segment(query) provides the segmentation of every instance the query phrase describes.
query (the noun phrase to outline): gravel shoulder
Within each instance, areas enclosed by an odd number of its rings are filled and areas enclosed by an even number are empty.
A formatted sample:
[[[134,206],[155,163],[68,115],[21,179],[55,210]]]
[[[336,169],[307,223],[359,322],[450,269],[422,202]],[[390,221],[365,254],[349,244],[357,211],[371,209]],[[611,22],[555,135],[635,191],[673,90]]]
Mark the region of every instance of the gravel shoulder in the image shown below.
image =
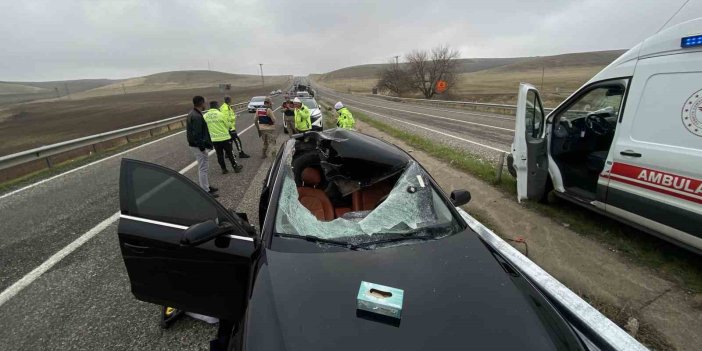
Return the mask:
[[[702,295],[690,293],[658,274],[655,270],[639,266],[602,244],[578,234],[565,226],[521,205],[499,190],[470,175],[455,169],[423,152],[414,150],[399,139],[394,138],[362,122],[358,122],[358,127],[361,132],[390,142],[408,151],[426,167],[446,192],[462,188],[471,191],[472,201],[463,208],[478,218],[506,240],[523,237],[527,244],[529,258],[570,288],[596,305],[608,306],[610,310],[625,311],[639,322],[641,334],[635,336],[643,341],[656,339],[654,343],[646,343],[659,349],[698,350],[702,340]],[[525,244],[513,243],[515,247],[526,254]]]

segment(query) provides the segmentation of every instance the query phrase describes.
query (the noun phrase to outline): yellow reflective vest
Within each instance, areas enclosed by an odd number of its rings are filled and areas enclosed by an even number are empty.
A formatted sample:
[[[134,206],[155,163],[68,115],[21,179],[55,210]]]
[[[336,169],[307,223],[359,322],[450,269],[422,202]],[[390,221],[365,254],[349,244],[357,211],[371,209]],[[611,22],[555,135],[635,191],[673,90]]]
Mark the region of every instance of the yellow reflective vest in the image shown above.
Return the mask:
[[[311,112],[308,107],[303,104],[299,109],[295,109],[294,120],[295,125],[295,129],[300,132],[307,131],[311,129]]]
[[[203,116],[203,117],[207,124],[208,129],[212,142],[225,141],[231,139],[229,132],[229,123],[223,114],[218,109],[210,108]]]
[[[353,129],[355,126],[355,121],[350,111],[345,106],[337,111],[338,113],[337,126],[341,128],[348,129]]]
[[[223,114],[229,125],[229,130],[234,131],[236,131],[236,119],[237,117],[235,112],[231,107],[231,106],[224,102],[220,108],[220,112]]]

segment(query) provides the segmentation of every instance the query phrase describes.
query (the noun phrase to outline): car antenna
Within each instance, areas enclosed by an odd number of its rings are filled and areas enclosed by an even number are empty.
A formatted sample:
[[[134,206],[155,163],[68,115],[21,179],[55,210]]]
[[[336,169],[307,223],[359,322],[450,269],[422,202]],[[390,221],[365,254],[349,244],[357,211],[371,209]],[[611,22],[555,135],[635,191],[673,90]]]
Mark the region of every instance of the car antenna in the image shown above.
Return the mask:
[[[657,33],[664,29],[667,24],[684,8],[690,0],[687,0],[683,2],[683,3],[673,15],[668,18],[668,20],[655,32]]]

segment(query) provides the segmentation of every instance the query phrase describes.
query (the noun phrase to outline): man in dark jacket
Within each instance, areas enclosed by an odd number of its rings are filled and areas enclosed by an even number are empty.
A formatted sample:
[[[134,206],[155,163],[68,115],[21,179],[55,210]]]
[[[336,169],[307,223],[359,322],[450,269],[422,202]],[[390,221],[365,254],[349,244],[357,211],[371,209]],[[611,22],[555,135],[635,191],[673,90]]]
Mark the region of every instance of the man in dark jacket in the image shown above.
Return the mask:
[[[195,96],[193,99],[194,108],[188,115],[186,119],[186,130],[188,143],[195,156],[198,166],[198,178],[200,186],[214,197],[219,197],[215,193],[218,189],[210,186],[208,178],[209,160],[208,150],[212,150],[213,146],[208,129],[207,124],[202,116],[205,109],[205,99],[201,96]]]

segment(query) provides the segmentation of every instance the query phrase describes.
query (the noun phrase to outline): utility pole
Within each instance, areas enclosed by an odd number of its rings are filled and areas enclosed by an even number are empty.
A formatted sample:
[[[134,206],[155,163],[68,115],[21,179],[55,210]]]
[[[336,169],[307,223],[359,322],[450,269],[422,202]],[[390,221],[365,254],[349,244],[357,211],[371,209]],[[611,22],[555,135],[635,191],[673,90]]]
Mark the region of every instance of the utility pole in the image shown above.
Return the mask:
[[[208,70],[211,71],[211,67],[209,59],[208,62]]]
[[[121,84],[123,91],[124,95],[126,95],[126,89],[124,84]]]
[[[397,56],[394,56],[396,64],[397,65],[399,61],[398,61],[399,59],[399,55],[395,55]]]
[[[59,87],[54,87],[57,99],[59,99],[60,98],[60,94],[58,88]]]
[[[260,72],[261,76],[262,86],[265,86],[263,72],[262,68],[263,64],[261,63],[259,63],[260,68]]]
[[[543,57],[542,59],[542,69],[541,84],[540,89],[542,92],[543,93],[544,80],[544,76],[545,68]]]

